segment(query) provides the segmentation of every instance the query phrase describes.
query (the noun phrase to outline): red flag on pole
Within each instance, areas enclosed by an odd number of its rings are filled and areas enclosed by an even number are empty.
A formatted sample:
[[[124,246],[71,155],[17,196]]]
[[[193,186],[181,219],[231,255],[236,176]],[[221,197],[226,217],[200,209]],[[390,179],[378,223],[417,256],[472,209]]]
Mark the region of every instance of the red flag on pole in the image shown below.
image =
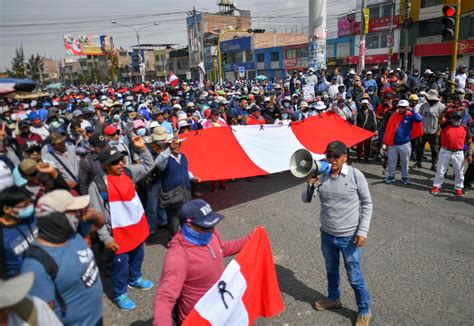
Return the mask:
[[[276,275],[269,239],[263,227],[257,227],[251,238],[242,250],[227,267],[218,282],[212,286],[198,302],[183,322],[182,326],[252,325],[258,317],[271,318],[285,309],[283,303]]]
[[[179,82],[179,78],[172,72],[170,72],[169,79],[169,84],[173,87],[174,87],[178,86]]]

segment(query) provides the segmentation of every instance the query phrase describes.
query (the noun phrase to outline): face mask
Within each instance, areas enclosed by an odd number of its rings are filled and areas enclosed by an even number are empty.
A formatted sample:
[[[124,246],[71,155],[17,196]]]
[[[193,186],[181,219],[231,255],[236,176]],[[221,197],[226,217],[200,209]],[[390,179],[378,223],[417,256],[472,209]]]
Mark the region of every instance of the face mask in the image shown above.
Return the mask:
[[[454,126],[457,127],[461,126],[462,120],[454,120],[450,123]]]
[[[369,95],[373,95],[375,93],[373,91],[369,91],[368,93]]]
[[[428,102],[430,105],[431,106],[435,105],[438,101],[439,100],[428,100]]]
[[[286,102],[283,104],[285,108],[286,108],[290,107],[290,103]]]
[[[136,131],[137,135],[142,137],[145,136],[146,132],[146,129],[145,128],[141,128]]]
[[[115,114],[113,117],[114,120],[116,121],[120,121],[120,117],[121,118],[119,114]]]
[[[286,113],[284,113],[281,115],[283,120],[289,119],[288,118],[288,114]]]
[[[115,146],[119,145],[119,142],[116,140],[111,140],[110,143],[111,146]]]
[[[421,103],[425,103],[426,102],[426,98],[424,97],[419,97],[419,102]]]
[[[313,75],[313,72],[311,71],[310,70],[309,75]]]
[[[26,207],[21,209],[18,213],[17,217],[21,219],[25,219],[29,218],[33,215],[34,211],[34,206],[35,205],[31,204]]]
[[[184,225],[182,229],[182,232],[185,239],[189,242],[195,245],[202,246],[207,245],[210,241],[212,237],[213,233],[214,232],[211,232],[201,233],[192,229],[188,225]]]
[[[37,219],[38,230],[38,236],[43,239],[49,242],[54,243],[62,243],[67,241],[74,232],[74,231],[66,215],[58,212],[54,212],[43,217]]]

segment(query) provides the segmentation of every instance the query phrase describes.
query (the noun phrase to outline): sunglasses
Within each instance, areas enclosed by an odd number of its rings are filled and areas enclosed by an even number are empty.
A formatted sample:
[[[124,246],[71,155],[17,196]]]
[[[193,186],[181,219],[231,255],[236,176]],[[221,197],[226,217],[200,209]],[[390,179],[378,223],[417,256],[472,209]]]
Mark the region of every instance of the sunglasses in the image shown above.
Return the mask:
[[[337,154],[329,152],[327,153],[326,154],[326,158],[329,159],[338,159],[342,156],[341,154]]]
[[[115,166],[116,165],[121,164],[119,163],[123,162],[123,158],[119,158],[121,159],[118,159],[114,161],[113,160],[110,164]]]

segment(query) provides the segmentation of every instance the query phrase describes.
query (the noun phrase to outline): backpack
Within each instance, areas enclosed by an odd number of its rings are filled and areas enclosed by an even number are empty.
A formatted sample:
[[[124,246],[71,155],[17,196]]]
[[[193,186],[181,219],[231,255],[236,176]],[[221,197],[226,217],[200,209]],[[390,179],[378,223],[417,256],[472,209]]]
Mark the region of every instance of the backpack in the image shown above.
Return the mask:
[[[60,305],[62,317],[65,317],[67,309],[67,306],[57,288],[55,280],[58,274],[59,268],[55,261],[45,250],[40,247],[35,245],[31,245],[25,254],[25,258],[29,258],[34,259],[40,263],[44,268],[47,273],[51,279],[54,285],[55,297],[59,305]]]
[[[108,190],[102,174],[98,174],[100,175],[95,176],[93,180],[96,184],[100,195],[104,203],[104,205],[109,212],[110,210],[109,205],[108,194]],[[123,167],[125,173],[129,178],[133,179],[132,176],[131,170],[127,167]]]

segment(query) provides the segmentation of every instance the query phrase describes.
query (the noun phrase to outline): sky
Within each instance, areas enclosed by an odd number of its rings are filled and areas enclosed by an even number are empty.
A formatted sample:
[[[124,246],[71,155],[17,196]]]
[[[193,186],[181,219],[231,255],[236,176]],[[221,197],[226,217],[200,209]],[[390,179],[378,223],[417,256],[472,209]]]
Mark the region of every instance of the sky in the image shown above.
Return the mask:
[[[218,12],[217,0],[81,0],[77,1],[59,0],[0,0],[0,72],[10,67],[16,48],[22,45],[27,59],[32,53],[58,60],[64,58],[63,34],[82,35],[86,34],[109,35],[113,37],[115,46],[127,49],[136,43],[136,37],[133,30],[110,24],[112,20],[138,28],[158,22],[158,26],[144,28],[140,33],[140,43],[176,43],[182,46],[187,46],[186,24],[185,20],[187,13],[195,6],[197,11]],[[307,28],[308,22],[308,0],[235,0],[236,7],[240,9],[251,10],[253,27],[282,32]]]

